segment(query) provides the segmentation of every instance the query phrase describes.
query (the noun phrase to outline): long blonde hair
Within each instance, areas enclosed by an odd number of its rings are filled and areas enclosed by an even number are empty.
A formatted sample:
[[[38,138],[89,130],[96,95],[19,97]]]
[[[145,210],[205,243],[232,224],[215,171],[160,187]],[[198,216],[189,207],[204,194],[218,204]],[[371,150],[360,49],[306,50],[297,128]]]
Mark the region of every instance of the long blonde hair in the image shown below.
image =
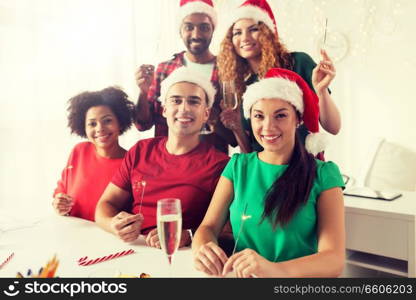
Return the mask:
[[[240,99],[246,88],[244,79],[252,72],[248,61],[237,54],[232,43],[232,34],[233,26],[231,26],[221,44],[219,54],[217,58],[217,63],[219,71],[219,76],[221,81],[227,81],[234,80],[236,85],[237,91],[240,97]],[[263,22],[259,22],[259,36],[258,40],[261,46],[261,59],[258,72],[258,76],[262,78],[270,68],[279,67],[292,70],[293,64],[290,54],[284,45],[280,41],[277,35],[266,26]]]

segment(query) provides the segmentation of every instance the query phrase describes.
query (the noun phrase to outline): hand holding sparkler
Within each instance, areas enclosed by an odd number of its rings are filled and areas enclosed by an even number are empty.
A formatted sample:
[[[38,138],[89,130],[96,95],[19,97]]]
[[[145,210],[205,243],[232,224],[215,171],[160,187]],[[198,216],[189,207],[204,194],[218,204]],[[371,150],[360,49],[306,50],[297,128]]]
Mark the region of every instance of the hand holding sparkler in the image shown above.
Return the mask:
[[[140,234],[143,221],[143,217],[142,214],[131,214],[124,211],[121,211],[111,219],[110,226],[112,232],[125,242],[132,242],[136,240]]]

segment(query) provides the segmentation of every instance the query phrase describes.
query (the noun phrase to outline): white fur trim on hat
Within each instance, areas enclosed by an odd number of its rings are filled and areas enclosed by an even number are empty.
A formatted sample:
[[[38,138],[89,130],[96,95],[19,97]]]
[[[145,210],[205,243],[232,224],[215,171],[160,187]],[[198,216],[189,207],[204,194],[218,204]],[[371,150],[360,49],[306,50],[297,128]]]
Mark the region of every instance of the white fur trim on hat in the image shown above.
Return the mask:
[[[329,140],[327,135],[321,132],[313,133],[310,132],[306,137],[305,143],[305,147],[307,151],[315,156],[319,153],[325,150],[328,144],[329,144]]]
[[[209,78],[203,76],[197,72],[193,71],[193,70],[186,67],[180,67],[172,72],[168,77],[161,82],[161,93],[160,100],[163,106],[165,103],[167,94],[170,87],[175,84],[181,82],[187,82],[195,84],[202,88],[206,92],[208,100],[208,107],[211,108],[213,104],[216,93],[216,89],[212,84]]]
[[[177,16],[177,22],[180,26],[181,25],[184,18],[189,15],[196,13],[201,13],[205,14],[210,17],[214,27],[216,27],[217,23],[217,15],[215,9],[211,6],[203,2],[192,2],[185,4],[179,8],[178,18]]]
[[[264,23],[272,32],[276,31],[275,25],[267,12],[256,6],[252,5],[245,5],[247,6],[238,7],[234,12],[230,14],[224,15],[224,24],[225,28],[229,28],[240,19],[252,19],[258,22],[260,21]]]
[[[303,92],[296,83],[290,80],[284,78],[278,77],[273,77],[271,78],[266,78],[247,87],[247,89],[243,96],[243,105],[244,115],[246,119],[250,118],[250,113],[252,105],[261,99],[265,99],[278,98],[286,101],[292,104],[301,115],[303,115],[304,108],[303,97]]]

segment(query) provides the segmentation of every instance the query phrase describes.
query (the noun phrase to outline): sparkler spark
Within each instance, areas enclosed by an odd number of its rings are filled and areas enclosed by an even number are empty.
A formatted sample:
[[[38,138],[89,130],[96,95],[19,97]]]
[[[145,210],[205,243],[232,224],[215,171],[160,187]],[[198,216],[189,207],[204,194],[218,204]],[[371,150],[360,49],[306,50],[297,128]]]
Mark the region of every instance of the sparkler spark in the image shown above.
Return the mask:
[[[325,18],[325,27],[324,31],[323,44],[322,48],[325,48],[326,42],[327,30],[328,18]]]
[[[142,204],[144,193],[145,188],[146,184],[146,181],[142,180],[140,183],[142,187],[142,191],[141,196],[139,207],[139,215],[141,212]]]
[[[247,207],[248,204],[246,202],[245,206],[241,219],[242,220],[240,224],[240,226],[239,233],[238,233],[232,253],[232,255],[234,255],[237,247],[238,242],[244,226],[244,224],[246,220],[251,218],[253,216],[249,215],[246,215]]]

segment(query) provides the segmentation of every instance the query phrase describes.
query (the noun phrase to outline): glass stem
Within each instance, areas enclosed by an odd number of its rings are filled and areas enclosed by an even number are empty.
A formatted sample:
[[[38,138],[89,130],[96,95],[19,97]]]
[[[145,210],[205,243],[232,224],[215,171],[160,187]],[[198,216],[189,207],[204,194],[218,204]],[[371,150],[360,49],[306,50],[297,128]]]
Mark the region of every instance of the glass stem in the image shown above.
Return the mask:
[[[172,255],[168,255],[169,271],[169,278],[173,278],[172,262],[173,255],[172,257]]]

